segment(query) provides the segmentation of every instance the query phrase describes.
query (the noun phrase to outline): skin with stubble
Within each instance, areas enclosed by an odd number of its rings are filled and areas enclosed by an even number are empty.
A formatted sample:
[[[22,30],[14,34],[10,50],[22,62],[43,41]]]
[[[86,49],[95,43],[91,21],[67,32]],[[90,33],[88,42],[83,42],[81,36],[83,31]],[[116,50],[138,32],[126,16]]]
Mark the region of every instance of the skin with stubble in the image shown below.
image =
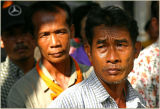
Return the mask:
[[[102,84],[109,93],[115,100],[117,103],[119,107],[125,107],[125,96],[124,96],[122,91],[124,90],[126,93],[126,85],[125,80],[128,75],[132,69],[133,67],[134,58],[136,58],[138,56],[139,52],[135,52],[135,49],[138,49],[139,51],[140,47],[139,43],[137,43],[134,45],[131,40],[129,32],[125,28],[121,27],[106,27],[103,25],[99,25],[101,26],[97,26],[92,30],[94,31],[94,35],[92,43],[92,47],[89,47],[88,52],[89,57],[92,64],[94,68],[96,74],[98,78],[101,82]]]
[[[32,18],[33,23],[35,28],[34,34],[35,34],[37,39],[37,43],[39,47],[42,54],[42,62],[43,64],[60,85],[63,89],[66,89],[68,84],[69,79],[71,70],[70,60],[69,51],[70,46],[69,43],[69,38],[70,38],[72,34],[72,30],[66,22],[66,16],[67,16],[65,11],[59,8],[57,13],[53,12],[39,11],[34,14]]]

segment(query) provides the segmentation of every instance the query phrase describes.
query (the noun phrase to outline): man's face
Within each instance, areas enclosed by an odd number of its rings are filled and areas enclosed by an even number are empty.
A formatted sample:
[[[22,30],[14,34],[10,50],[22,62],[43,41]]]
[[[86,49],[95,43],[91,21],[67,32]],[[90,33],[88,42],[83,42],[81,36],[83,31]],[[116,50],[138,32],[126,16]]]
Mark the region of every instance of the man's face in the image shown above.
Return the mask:
[[[35,13],[32,19],[35,29],[35,31],[34,32],[37,38],[37,43],[39,47],[42,54],[43,58],[53,63],[58,63],[63,61],[67,58],[69,57],[69,47],[70,49],[69,41],[70,35],[71,35],[69,26],[68,25],[66,22],[66,13],[64,10],[60,9],[59,8],[59,12],[57,13],[40,11]]]
[[[108,84],[117,84],[121,82],[121,81],[125,79],[132,69],[133,67],[134,58],[137,56],[133,47],[129,32],[124,28],[112,27],[106,27],[102,25],[94,28],[94,36],[90,53],[90,60],[93,66],[97,76],[100,80],[101,81]]]
[[[35,42],[31,34],[25,30],[24,26],[20,25],[17,25],[12,27],[8,29],[6,30],[8,31],[3,32],[2,35],[1,46],[6,49],[5,50],[10,59],[17,61],[24,60],[25,60],[32,56],[33,58],[34,54]]]

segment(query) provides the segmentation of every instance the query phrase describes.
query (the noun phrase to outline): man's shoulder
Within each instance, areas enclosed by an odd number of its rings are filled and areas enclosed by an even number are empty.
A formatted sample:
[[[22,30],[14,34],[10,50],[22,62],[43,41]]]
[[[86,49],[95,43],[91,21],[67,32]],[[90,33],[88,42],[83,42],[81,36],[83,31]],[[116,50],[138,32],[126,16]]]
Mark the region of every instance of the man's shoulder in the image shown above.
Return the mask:
[[[20,88],[27,87],[31,85],[32,83],[33,85],[36,80],[37,76],[37,71],[35,67],[33,69],[26,73],[28,74],[25,75],[17,81],[13,87]]]

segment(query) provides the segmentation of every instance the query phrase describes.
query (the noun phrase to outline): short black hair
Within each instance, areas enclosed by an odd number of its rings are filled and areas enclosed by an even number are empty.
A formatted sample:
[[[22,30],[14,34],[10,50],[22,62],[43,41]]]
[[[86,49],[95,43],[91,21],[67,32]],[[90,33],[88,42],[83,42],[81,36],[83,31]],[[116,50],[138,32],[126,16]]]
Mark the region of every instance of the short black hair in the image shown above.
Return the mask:
[[[85,30],[87,39],[89,44],[92,45],[92,41],[94,36],[94,30],[93,32],[94,27],[104,24],[107,27],[124,27],[129,31],[131,38],[133,44],[135,44],[138,34],[139,34],[138,29],[137,22],[122,9],[118,7],[114,6],[110,6],[103,8],[97,7],[93,8],[88,14],[87,17],[86,26]]]
[[[151,4],[151,13],[152,17],[155,17],[159,19],[159,5],[158,1],[152,1]]]
[[[56,13],[60,11],[56,8],[60,8],[63,9],[66,13],[67,15],[66,22],[68,25],[70,27],[72,23],[71,15],[71,11],[69,6],[68,6],[66,2],[62,1],[38,1],[40,2],[36,2],[30,6],[30,12],[28,16],[28,23],[30,23],[30,31],[33,36],[34,34],[34,26],[32,20],[33,15],[37,12],[39,11],[54,12]]]
[[[73,23],[75,27],[75,37],[77,37],[81,39],[82,39],[81,32],[80,34],[81,30],[81,22],[84,17],[88,14],[89,10],[93,7],[100,6],[98,3],[94,2],[90,2],[92,1],[88,2],[84,5],[82,5],[74,9],[72,15],[73,19],[72,17],[73,21]]]

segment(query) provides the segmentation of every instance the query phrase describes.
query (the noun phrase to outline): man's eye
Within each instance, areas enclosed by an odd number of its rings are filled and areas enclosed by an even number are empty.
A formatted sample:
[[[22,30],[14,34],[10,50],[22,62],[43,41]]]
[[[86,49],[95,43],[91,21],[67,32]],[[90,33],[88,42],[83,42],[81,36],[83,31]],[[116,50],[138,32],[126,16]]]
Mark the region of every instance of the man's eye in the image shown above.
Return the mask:
[[[57,34],[65,34],[67,32],[64,31],[62,31]]]
[[[103,48],[105,46],[103,45],[98,45],[97,48]]]
[[[50,33],[44,33],[39,36],[41,37],[45,37],[50,35]]]
[[[65,30],[58,30],[54,33],[59,34],[64,34],[68,32]]]
[[[123,44],[122,43],[118,43],[117,46],[123,46]]]
[[[128,45],[124,43],[123,43],[117,43],[118,48],[119,47],[124,47]]]

